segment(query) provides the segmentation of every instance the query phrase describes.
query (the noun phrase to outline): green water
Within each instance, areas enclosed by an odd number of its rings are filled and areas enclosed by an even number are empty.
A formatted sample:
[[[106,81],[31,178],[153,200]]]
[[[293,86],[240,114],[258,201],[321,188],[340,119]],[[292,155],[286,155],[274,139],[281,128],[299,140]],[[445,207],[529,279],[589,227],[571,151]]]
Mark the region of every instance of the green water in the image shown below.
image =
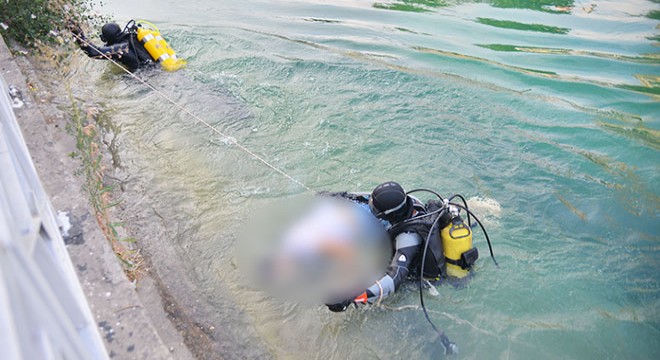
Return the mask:
[[[116,0],[99,9],[121,21],[142,17],[157,23],[173,47],[188,60],[188,67],[180,72],[143,71],[140,76],[254,152],[315,190],[368,190],[384,180],[396,180],[408,189],[423,187],[485,199],[475,211],[483,215],[500,264],[499,270],[488,259],[483,235],[475,238],[482,255],[468,289],[440,288],[437,298],[427,294],[426,302],[433,319],[460,346],[463,359],[655,359],[660,353],[660,140],[658,3],[649,1],[383,1],[132,1]],[[117,73],[105,62],[84,59],[74,77],[91,82],[88,89],[104,95],[103,103],[117,126],[121,167],[116,171],[126,187],[125,205],[143,224],[160,228],[159,236],[140,240],[156,260],[155,269],[190,316],[204,326],[214,325],[213,346],[203,357],[309,359],[420,359],[444,357],[419,309],[403,306],[420,304],[413,284],[388,300],[388,308],[373,308],[333,315],[324,306],[308,307],[278,301],[249,286],[234,263],[234,241],[242,223],[260,207],[276,199],[304,191],[298,185],[269,169],[132,79]]]

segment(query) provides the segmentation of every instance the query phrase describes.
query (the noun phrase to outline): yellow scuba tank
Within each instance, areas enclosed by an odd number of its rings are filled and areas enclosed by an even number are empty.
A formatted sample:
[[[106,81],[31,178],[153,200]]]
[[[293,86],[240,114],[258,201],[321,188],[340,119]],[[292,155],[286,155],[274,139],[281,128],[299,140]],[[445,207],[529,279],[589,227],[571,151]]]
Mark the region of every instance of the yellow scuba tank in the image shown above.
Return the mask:
[[[449,206],[452,217],[450,223],[441,230],[441,234],[442,244],[446,262],[446,267],[447,275],[458,278],[462,278],[468,275],[470,268],[478,258],[478,250],[472,246],[472,232],[469,226],[463,220],[460,216],[457,208],[453,206]]]
[[[151,23],[143,20],[141,20],[136,22],[137,26],[137,37],[147,51],[155,61],[160,63],[166,71],[175,71],[181,68],[186,64],[185,60],[177,58],[175,51],[170,47],[160,34],[160,33],[157,27]]]

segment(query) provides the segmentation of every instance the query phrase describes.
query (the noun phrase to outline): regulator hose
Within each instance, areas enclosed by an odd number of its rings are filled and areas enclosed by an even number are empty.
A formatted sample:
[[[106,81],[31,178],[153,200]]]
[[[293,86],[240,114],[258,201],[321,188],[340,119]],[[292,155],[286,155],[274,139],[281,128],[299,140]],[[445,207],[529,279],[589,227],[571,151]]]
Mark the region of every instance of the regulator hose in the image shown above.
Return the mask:
[[[442,196],[438,193],[432,190],[423,188],[419,188],[421,189],[416,189],[408,191],[406,194],[408,195],[412,193],[419,192],[427,192],[435,195],[442,201],[444,200]]]
[[[444,331],[438,329],[433,322],[430,317],[426,309],[423,297],[423,274],[425,261],[429,243],[434,229],[437,225],[440,218],[439,216],[433,223],[428,235],[426,241],[420,266],[419,283],[420,302],[425,316],[427,320],[438,335],[441,343],[445,350],[445,355],[458,354],[458,346],[448,338]]]
[[[439,216],[432,224],[426,239],[420,266],[419,279],[419,287],[420,301],[425,317],[433,329],[438,335],[441,343],[445,350],[445,354],[449,355],[458,353],[458,346],[450,340],[444,331],[438,329],[431,319],[425,306],[423,295],[423,280],[424,266],[429,245],[433,233],[438,224]],[[449,204],[465,210],[468,215],[468,224],[471,228],[471,217],[473,217],[485,235],[489,248],[491,257],[497,268],[500,268],[494,256],[491,242],[486,230],[480,220],[469,210],[466,199],[461,194],[456,194],[449,198],[447,202]],[[435,211],[408,219],[404,223],[415,221],[423,218],[432,216],[446,210],[444,206]],[[417,192],[427,192],[435,195],[444,202],[443,197],[436,192],[428,189],[413,189],[406,194]],[[463,205],[450,202],[456,197],[463,201]]]
[[[128,30],[132,30],[136,25],[136,24],[135,20],[132,20],[128,21],[124,28],[123,32],[127,32]]]
[[[127,35],[131,50],[135,51],[137,55],[137,50],[134,41],[134,33],[137,26],[135,20],[131,20],[129,21],[128,21],[124,28],[123,33]]]

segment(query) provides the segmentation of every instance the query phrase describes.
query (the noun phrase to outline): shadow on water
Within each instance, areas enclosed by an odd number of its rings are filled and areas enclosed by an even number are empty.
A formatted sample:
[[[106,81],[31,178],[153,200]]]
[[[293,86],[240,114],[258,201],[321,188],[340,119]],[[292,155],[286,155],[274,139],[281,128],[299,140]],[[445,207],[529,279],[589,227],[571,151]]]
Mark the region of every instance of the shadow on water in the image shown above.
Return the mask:
[[[478,4],[486,4],[497,9],[521,9],[538,11],[548,14],[544,19],[554,23],[563,23],[558,19],[551,16],[566,16],[574,13],[587,15],[598,11],[596,2],[576,5],[573,0],[543,1],[510,0],[492,1],[424,1],[406,0],[383,3],[378,2],[373,4],[373,8],[411,12],[431,12],[463,5]],[[613,87],[643,93],[654,97],[660,94],[657,71],[651,71],[651,73],[638,73],[632,74],[641,84],[620,83],[590,79],[581,75],[572,74],[570,75],[548,69],[539,69],[535,62],[529,61],[529,66],[515,66],[508,56],[506,61],[495,61],[488,53],[477,57],[475,52],[465,48],[460,51],[452,51],[430,48],[437,54],[441,54],[480,61],[529,74],[553,75],[568,81],[572,80],[593,82],[601,86]],[[501,52],[520,52],[551,57],[556,55],[593,56],[616,61],[626,61],[657,66],[660,62],[657,52],[632,56],[625,54],[584,50],[579,48],[571,49],[542,46],[543,43],[561,43],[550,39],[538,38],[535,45],[529,43],[516,45],[504,43],[474,43],[475,46]],[[501,29],[562,35],[566,35],[575,30],[582,33],[583,30],[540,23],[531,23],[509,19],[476,16],[472,21],[479,24]],[[639,16],[657,20],[659,11],[651,10]],[[399,30],[415,34],[420,34],[413,28],[396,28]],[[555,63],[555,58],[538,62],[544,64]],[[657,35],[647,37],[648,40],[657,41]],[[426,46],[412,46],[416,49],[430,49]],[[512,16],[504,12],[499,12],[500,16]],[[422,33],[433,37],[434,34]],[[490,36],[496,38],[500,36]]]
[[[571,0],[496,0],[491,1],[484,1],[497,8],[510,9],[526,9],[551,13],[558,13],[558,14],[571,12],[575,5],[575,1]]]
[[[530,24],[513,21],[500,20],[488,18],[477,18],[476,21],[478,23],[500,28],[527,31],[542,32],[554,34],[566,34],[571,30],[568,28],[558,27],[539,24]]]
[[[374,8],[390,10],[414,12],[430,12],[436,8],[452,6],[468,3],[485,3],[497,8],[510,9],[526,9],[558,14],[567,13],[573,9],[574,5],[574,0],[537,0],[533,1],[525,0],[486,0],[482,1],[466,0],[395,0],[390,2],[377,2],[373,4]]]
[[[385,3],[379,2],[374,3],[373,6],[374,8],[381,9],[412,12],[431,12],[433,8],[444,7],[449,5],[446,1],[440,0],[400,0]]]

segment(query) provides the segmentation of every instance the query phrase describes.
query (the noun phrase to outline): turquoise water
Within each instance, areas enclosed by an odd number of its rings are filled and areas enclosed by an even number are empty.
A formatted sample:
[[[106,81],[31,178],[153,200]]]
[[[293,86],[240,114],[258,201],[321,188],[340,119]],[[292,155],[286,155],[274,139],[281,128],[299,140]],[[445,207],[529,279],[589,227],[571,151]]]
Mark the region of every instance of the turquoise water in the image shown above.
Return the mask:
[[[126,1],[111,1],[99,10],[122,21],[144,17],[156,23],[179,54],[188,60],[188,68],[173,74],[146,70],[139,75],[251,150],[315,190],[368,190],[384,180],[397,180],[406,188],[428,187],[447,195],[460,193],[469,198],[487,225],[501,268],[490,263],[483,235],[475,238],[482,255],[474,278],[466,290],[442,286],[437,297],[427,293],[426,303],[434,320],[461,347],[460,359],[655,359],[660,352],[660,140],[658,3],[650,1],[401,1]],[[235,267],[233,251],[239,226],[266,203],[303,191],[298,185],[276,173],[106,63],[83,59],[76,77],[89,79],[88,90],[100,93],[113,121],[119,128],[120,178],[124,179],[128,209],[145,222],[161,227],[161,237],[140,240],[157,261],[156,269],[195,322],[216,327],[210,336],[216,345],[202,357],[307,359],[400,358],[418,359],[443,357],[419,308],[419,300],[413,284],[388,300],[387,307],[333,314],[321,306],[309,307],[282,302],[252,288]]]

